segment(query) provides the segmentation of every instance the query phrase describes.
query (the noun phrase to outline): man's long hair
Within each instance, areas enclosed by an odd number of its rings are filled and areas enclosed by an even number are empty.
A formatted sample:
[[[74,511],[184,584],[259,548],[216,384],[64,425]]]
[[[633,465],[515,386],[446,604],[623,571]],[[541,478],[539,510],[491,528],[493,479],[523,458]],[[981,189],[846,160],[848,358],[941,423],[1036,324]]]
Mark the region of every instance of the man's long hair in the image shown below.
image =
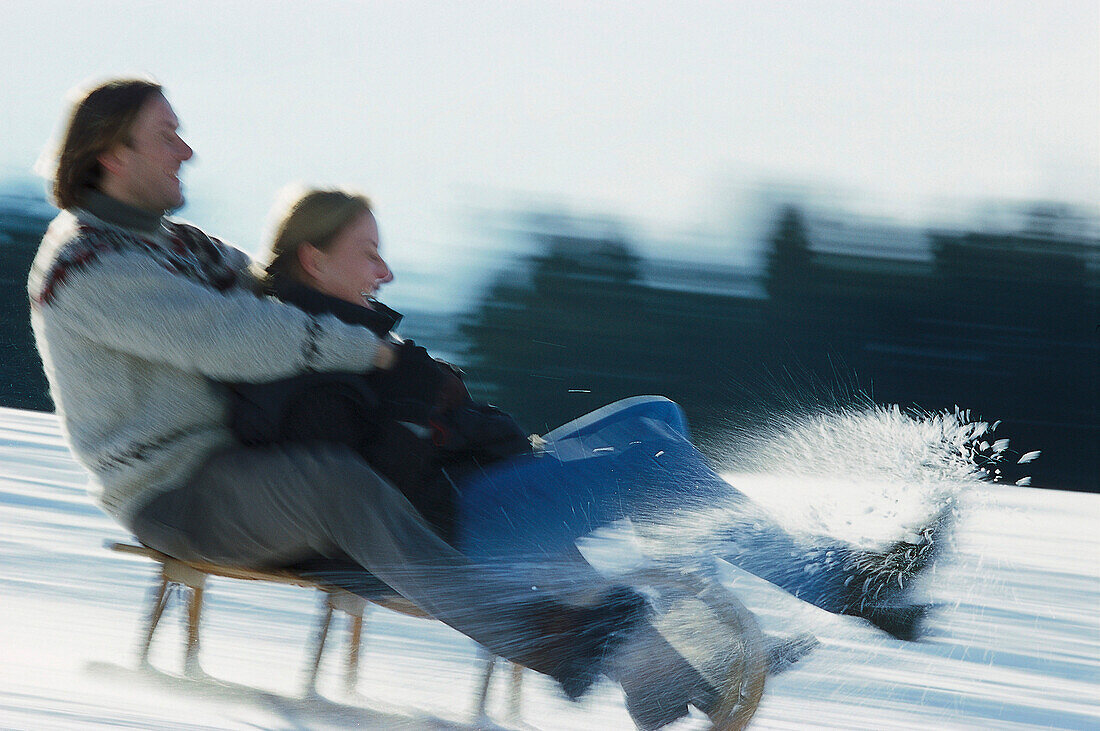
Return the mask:
[[[63,209],[72,208],[81,204],[87,190],[98,186],[102,172],[98,157],[116,145],[129,143],[132,126],[142,106],[153,95],[163,93],[161,85],[149,79],[130,78],[110,80],[93,88],[75,103],[59,149],[53,185],[54,204]]]

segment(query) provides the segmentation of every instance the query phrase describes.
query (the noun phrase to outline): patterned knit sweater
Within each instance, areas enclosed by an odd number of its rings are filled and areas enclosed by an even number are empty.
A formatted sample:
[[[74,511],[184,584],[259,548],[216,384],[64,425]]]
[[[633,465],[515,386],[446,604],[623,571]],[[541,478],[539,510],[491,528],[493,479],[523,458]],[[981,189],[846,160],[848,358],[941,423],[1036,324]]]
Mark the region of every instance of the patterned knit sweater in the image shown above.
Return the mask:
[[[128,527],[137,510],[155,495],[185,483],[209,455],[234,443],[227,426],[227,398],[219,381],[265,382],[309,371],[364,371],[371,368],[379,340],[367,329],[346,324],[331,316],[314,316],[255,293],[247,256],[191,226],[162,218],[143,230],[112,224],[83,209],[61,212],[48,228],[29,275],[32,325],[63,431],[78,461],[90,471],[92,491],[105,511]]]

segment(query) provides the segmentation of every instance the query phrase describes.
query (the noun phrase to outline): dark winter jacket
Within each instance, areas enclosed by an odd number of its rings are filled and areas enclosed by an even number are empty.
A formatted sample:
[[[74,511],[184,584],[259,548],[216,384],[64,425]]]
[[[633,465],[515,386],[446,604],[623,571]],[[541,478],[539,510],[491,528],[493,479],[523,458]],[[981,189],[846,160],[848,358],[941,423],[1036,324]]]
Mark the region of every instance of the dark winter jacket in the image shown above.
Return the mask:
[[[446,539],[452,537],[456,502],[456,481],[467,469],[531,449],[525,435],[511,417],[490,406],[471,401],[454,367],[431,358],[424,350],[408,340],[398,347],[398,360],[390,370],[361,373],[310,373],[275,382],[230,384],[232,429],[240,442],[251,445],[312,441],[333,442],[348,445],[397,487]],[[400,314],[375,301],[372,308],[347,303],[290,280],[276,278],[269,293],[312,314],[330,313],[350,324],[363,325],[385,338],[401,319]]]

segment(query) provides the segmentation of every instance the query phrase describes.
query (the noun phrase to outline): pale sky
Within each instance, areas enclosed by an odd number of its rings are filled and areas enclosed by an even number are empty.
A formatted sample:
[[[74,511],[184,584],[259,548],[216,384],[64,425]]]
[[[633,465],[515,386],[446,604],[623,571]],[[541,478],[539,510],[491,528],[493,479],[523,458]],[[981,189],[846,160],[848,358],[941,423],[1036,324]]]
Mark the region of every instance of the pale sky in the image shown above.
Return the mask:
[[[520,199],[556,203],[578,212],[599,211],[672,228],[694,229],[722,208],[724,191],[765,179],[789,178],[835,185],[912,210],[944,199],[997,197],[1100,201],[1100,2],[1088,1],[878,2],[437,2],[70,2],[6,0],[0,30],[0,175],[26,172],[57,128],[68,90],[88,79],[141,71],[164,83],[197,157],[184,171],[191,219],[246,249],[255,249],[276,191],[289,181],[356,186],[375,199],[391,259],[410,241],[426,252],[443,245],[467,206]]]

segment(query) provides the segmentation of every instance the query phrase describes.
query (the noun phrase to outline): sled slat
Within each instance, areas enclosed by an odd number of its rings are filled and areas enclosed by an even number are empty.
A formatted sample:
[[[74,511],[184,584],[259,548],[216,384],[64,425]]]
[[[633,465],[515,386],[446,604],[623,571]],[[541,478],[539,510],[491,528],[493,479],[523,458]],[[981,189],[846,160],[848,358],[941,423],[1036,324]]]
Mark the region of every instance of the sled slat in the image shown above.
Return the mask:
[[[143,545],[114,542],[107,545],[112,551],[145,557],[167,566],[176,564],[208,575],[241,580],[262,581],[312,588],[335,593],[341,590],[326,586],[315,580],[284,569],[260,569],[230,566],[198,561],[194,562],[181,561],[161,552]],[[418,618],[430,618],[430,615],[408,600],[400,596],[372,598],[372,603],[387,609]]]

